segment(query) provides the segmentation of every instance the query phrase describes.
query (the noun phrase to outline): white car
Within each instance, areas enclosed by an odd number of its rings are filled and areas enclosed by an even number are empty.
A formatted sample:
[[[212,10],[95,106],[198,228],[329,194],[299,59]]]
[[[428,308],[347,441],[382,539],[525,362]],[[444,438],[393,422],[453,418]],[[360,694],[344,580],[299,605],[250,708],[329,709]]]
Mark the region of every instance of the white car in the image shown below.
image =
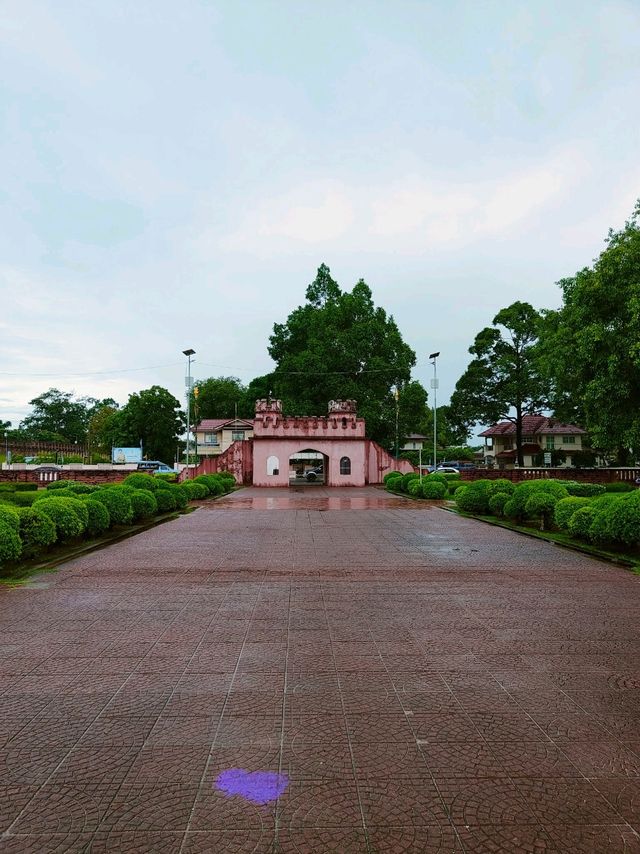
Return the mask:
[[[460,473],[459,469],[451,466],[438,466],[435,473],[450,474],[454,474],[459,475]]]

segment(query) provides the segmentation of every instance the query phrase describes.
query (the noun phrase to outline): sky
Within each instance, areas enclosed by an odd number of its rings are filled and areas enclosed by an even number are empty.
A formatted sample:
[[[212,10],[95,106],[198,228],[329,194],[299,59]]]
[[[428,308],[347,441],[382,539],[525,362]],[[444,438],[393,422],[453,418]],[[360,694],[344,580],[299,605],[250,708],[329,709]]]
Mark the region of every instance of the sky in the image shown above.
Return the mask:
[[[246,382],[274,367],[266,351],[273,326],[304,301],[304,291],[323,261],[344,290],[363,277],[418,356],[414,377],[429,386],[429,353],[438,351],[439,403],[447,400],[469,360],[468,347],[501,308],[519,299],[550,309],[561,304],[557,281],[590,264],[603,248],[608,229],[622,227],[640,194],[640,6],[636,1],[558,0],[326,2],[312,0],[182,1],[2,0],[0,25],[0,418],[17,424],[30,411],[29,400],[51,387],[125,403],[129,394],[159,383],[184,400],[187,347],[195,350],[194,377],[233,375]]]

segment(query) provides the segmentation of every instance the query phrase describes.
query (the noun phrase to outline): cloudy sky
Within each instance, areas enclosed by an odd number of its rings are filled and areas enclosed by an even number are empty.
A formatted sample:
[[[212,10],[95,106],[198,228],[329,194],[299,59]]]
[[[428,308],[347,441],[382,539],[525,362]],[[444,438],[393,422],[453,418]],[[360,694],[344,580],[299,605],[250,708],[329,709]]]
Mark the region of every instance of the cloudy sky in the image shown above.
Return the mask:
[[[311,0],[136,0],[2,0],[0,19],[0,169],[0,418],[17,422],[29,411],[28,400],[50,387],[126,402],[128,394],[157,383],[183,397],[186,347],[197,350],[195,376],[236,375],[245,381],[273,367],[265,348],[273,325],[299,304],[320,263],[325,262],[344,289],[363,277],[418,355],[415,377],[429,385],[428,353],[440,350],[441,398],[445,401],[466,365],[473,336],[504,306],[519,298],[547,308],[559,305],[557,280],[588,264],[601,251],[608,228],[622,226],[640,195],[640,6],[636,1],[558,0],[326,2]]]

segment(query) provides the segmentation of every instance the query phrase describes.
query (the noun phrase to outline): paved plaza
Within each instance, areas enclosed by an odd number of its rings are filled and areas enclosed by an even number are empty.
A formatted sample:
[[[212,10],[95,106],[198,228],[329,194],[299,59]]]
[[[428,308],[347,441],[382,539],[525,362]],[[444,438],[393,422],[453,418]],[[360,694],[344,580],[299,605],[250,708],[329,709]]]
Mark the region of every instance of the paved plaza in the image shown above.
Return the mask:
[[[640,579],[624,570],[558,547],[374,489],[245,489],[147,532],[78,559],[17,589],[0,588],[0,852],[139,852],[265,854],[395,854],[640,852]]]

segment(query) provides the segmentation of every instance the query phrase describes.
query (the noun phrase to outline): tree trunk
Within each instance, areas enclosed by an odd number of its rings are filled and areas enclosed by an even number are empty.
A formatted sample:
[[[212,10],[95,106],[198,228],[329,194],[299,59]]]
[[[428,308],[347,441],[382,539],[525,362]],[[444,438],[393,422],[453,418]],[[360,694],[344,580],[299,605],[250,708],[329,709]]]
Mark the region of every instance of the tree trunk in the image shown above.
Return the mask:
[[[524,463],[522,447],[522,409],[519,407],[516,408],[516,439],[517,461],[519,467],[523,467]]]

